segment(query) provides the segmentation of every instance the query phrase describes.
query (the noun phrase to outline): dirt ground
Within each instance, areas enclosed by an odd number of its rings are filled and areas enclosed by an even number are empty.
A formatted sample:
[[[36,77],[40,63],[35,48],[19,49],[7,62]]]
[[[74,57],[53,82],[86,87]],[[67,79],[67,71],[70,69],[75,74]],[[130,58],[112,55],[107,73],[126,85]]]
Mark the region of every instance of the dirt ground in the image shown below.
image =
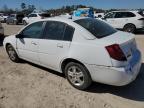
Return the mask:
[[[38,66],[27,62],[23,62],[18,64],[16,63],[11,62],[5,52],[2,45],[0,43],[0,100],[0,108],[144,108],[144,64],[142,64],[141,71],[141,72],[135,81],[128,85],[123,87],[116,87],[97,83],[93,83],[91,87],[86,91],[81,91],[76,89],[72,87],[64,77],[63,74],[60,74],[54,71],[44,68]],[[17,26],[15,25],[9,25],[3,24],[3,25],[5,29],[5,34],[8,35],[16,33],[18,30],[22,28],[22,25]],[[136,34],[136,38],[138,45],[138,46],[143,54],[143,62],[144,60],[144,33],[138,33]]]

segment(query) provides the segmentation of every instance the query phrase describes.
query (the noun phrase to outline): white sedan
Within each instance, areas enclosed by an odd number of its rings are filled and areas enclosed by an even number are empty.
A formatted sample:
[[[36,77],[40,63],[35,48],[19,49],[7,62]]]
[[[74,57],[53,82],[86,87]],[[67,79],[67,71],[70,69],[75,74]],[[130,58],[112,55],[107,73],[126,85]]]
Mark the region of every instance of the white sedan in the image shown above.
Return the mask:
[[[141,65],[141,53],[137,47],[135,39],[133,34],[123,32],[115,29],[102,21],[90,18],[82,18],[74,20],[73,18],[72,20],[68,19],[55,17],[56,18],[51,18],[38,21],[28,25],[17,34],[10,36],[5,38],[4,42],[4,46],[11,60],[15,62],[19,62],[20,58],[42,66],[52,69],[65,74],[67,78],[71,85],[78,89],[84,90],[89,87],[92,81],[98,82],[106,84],[118,86],[122,86],[128,84],[134,80],[137,76],[139,72]]]

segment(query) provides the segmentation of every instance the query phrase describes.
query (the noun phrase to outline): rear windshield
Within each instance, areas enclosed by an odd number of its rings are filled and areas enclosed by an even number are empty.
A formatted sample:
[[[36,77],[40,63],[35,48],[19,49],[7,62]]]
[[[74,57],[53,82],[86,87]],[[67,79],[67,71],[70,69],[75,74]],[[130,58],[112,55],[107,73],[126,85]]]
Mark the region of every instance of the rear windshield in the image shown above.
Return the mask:
[[[42,17],[50,17],[50,14],[38,14]]]
[[[97,38],[102,38],[110,35],[117,32],[117,30],[112,27],[111,26],[107,24],[102,21],[91,18],[85,18],[87,19],[82,19],[74,21],[76,23],[80,25],[86,29],[91,33]]]

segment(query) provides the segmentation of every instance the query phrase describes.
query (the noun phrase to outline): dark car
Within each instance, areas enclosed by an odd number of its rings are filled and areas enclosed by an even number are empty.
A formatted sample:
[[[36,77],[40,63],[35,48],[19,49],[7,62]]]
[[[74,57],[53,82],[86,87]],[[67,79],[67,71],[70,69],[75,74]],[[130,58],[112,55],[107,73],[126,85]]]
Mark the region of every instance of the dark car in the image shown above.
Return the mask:
[[[16,25],[22,23],[24,16],[23,14],[12,14],[7,18],[6,23],[9,24],[15,24]]]

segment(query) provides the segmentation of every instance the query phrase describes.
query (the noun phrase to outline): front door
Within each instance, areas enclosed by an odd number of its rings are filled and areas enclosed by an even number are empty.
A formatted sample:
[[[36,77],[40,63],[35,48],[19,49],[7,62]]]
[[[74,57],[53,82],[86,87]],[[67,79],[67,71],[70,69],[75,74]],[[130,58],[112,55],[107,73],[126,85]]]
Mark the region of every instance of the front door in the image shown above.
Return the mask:
[[[21,38],[17,38],[17,46],[18,52],[20,57],[25,59],[29,61],[35,62],[39,62],[38,53],[39,44],[39,40],[42,35],[43,26],[43,22],[38,22],[34,23],[25,28],[25,29],[19,34],[23,36]]]

